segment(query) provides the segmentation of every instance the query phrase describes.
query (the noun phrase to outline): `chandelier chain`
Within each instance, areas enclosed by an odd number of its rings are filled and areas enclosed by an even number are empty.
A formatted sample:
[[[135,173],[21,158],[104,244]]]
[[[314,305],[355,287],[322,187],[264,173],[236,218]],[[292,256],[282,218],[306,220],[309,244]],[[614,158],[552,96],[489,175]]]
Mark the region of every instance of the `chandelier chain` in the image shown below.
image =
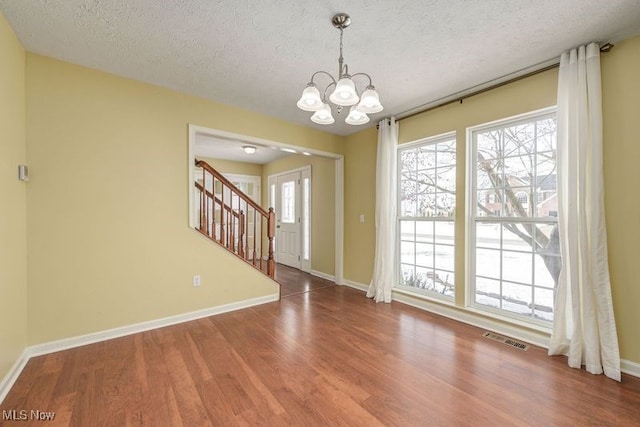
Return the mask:
[[[343,28],[340,28],[340,43],[339,48],[340,52],[339,59],[339,67],[338,80],[342,78],[343,72]]]

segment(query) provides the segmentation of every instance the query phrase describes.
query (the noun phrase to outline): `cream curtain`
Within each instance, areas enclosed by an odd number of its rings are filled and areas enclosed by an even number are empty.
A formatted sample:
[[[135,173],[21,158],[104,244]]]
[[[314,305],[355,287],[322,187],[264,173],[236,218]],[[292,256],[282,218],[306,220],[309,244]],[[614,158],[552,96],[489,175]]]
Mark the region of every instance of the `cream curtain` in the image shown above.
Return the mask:
[[[391,302],[391,291],[396,278],[395,252],[396,244],[397,176],[397,153],[398,125],[393,117],[379,122],[377,155],[376,182],[376,208],[375,213],[376,235],[376,241],[373,276],[366,296],[372,298],[377,302]]]
[[[602,153],[602,112],[599,46],[594,43],[564,53],[561,57],[558,88],[558,131],[557,136],[559,221],[560,243],[563,264],[556,291],[554,327],[549,350],[550,355],[562,354],[568,356],[568,366],[579,368],[584,365],[587,371],[594,374],[604,373],[608,377],[620,381],[620,360],[609,278],[605,222]]]

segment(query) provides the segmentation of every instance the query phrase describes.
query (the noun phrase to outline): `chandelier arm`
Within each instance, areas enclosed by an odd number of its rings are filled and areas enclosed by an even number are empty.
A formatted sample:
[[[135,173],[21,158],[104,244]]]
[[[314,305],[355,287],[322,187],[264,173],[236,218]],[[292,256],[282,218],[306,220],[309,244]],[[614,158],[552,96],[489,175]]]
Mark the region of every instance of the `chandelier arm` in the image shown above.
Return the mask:
[[[373,86],[372,84],[372,80],[370,76],[366,73],[361,73],[363,72],[354,74],[351,76],[352,78],[357,76],[362,75],[367,77],[369,81],[369,85],[367,86]]]
[[[331,86],[336,86],[336,84],[335,79],[333,82],[328,85],[327,86],[324,91],[323,96],[323,102],[326,102],[326,98],[327,92]]]
[[[316,75],[320,74],[324,74],[328,76],[331,80],[334,85],[336,84],[336,81],[333,76],[329,73],[325,71],[317,71],[312,75],[311,79],[311,83],[313,83],[313,81]]]

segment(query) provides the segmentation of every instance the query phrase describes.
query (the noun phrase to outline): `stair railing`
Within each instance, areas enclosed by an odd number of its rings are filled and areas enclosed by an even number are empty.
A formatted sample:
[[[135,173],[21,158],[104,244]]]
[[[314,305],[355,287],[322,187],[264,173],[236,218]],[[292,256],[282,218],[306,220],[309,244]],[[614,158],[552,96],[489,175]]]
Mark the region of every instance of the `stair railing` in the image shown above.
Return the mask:
[[[204,161],[195,159],[195,166],[202,169],[202,175],[201,182],[195,180],[195,185],[199,202],[199,218],[198,229],[201,233],[222,246],[270,277],[274,279],[275,271],[274,246],[275,226],[275,213],[272,207],[267,211],[239,189],[220,173]],[[265,232],[267,245],[265,251]]]

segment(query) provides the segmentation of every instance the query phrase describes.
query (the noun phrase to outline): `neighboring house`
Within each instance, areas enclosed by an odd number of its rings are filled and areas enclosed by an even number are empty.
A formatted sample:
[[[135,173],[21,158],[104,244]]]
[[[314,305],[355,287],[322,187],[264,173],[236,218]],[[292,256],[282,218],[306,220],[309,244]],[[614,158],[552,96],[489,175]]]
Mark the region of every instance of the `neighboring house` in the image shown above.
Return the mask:
[[[537,217],[557,216],[557,174],[550,174],[545,176],[537,177],[534,190],[532,192],[528,178],[522,178],[511,175],[507,176],[507,180],[521,208],[527,212],[527,216],[531,216],[535,213]],[[492,189],[479,194],[478,203],[482,205],[487,216],[492,215],[499,216],[503,215],[502,209],[507,209],[507,212],[513,212],[517,210],[510,198],[505,197],[505,204],[503,205],[501,191]],[[532,211],[534,207],[536,211]]]

